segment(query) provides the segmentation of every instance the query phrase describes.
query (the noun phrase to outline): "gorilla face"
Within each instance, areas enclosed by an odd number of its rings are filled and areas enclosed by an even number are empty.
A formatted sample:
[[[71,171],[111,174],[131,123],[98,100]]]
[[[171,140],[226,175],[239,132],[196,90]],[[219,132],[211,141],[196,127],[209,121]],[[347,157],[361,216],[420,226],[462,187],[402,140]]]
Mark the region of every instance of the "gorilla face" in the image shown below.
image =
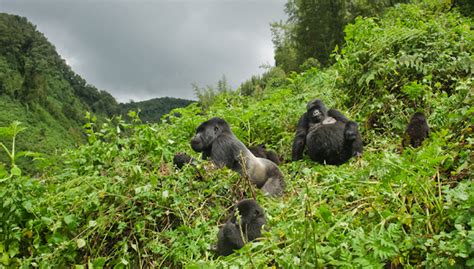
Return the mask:
[[[425,115],[421,112],[416,112],[412,117],[411,121],[410,119],[410,124],[422,124],[424,125],[427,121]]]
[[[324,121],[324,120],[327,116],[327,109],[322,101],[318,99],[311,101],[307,106],[307,114],[310,123],[320,123]]]
[[[218,138],[222,133],[226,132],[230,132],[230,128],[226,122],[222,119],[216,117],[202,123],[196,130],[196,135],[192,138],[191,142],[191,146],[193,150],[197,152],[201,152],[205,150],[209,150],[212,146],[212,144],[216,138]]]
[[[322,112],[318,109],[314,109],[311,114],[311,118],[313,119],[312,122],[316,122],[318,123],[322,121],[323,121],[323,116],[324,116]]]

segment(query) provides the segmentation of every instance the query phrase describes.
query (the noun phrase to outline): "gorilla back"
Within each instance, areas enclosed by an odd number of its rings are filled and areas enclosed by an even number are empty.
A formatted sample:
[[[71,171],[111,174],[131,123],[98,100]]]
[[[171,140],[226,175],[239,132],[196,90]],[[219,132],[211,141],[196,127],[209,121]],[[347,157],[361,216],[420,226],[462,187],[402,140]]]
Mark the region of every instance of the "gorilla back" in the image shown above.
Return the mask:
[[[311,160],[322,164],[339,165],[348,161],[353,155],[352,146],[351,141],[346,140],[344,136],[345,123],[338,121],[332,124],[326,124],[316,125],[310,128],[306,139],[306,143],[308,147],[308,152]]]

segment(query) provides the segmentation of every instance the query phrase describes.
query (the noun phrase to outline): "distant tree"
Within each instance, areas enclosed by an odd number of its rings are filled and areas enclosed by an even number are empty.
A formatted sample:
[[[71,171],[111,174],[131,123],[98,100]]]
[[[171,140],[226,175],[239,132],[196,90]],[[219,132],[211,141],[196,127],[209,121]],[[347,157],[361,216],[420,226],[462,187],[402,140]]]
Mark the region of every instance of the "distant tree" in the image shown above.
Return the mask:
[[[232,90],[230,86],[228,84],[226,76],[223,74],[220,80],[218,81],[217,86],[217,92],[228,92]]]
[[[260,76],[254,75],[248,80],[242,83],[239,88],[240,94],[245,96],[249,96],[257,94],[262,92],[268,87],[277,87],[283,85],[286,81],[286,75],[283,69],[279,67],[272,67]]]
[[[274,51],[275,65],[283,69],[287,73],[291,71],[297,71],[299,65],[297,59],[297,50],[293,33],[294,24],[289,22],[285,23],[281,22],[275,22],[271,24],[272,40],[274,44]]]
[[[285,6],[285,11],[289,17],[285,24],[281,22],[272,24],[272,29],[273,41],[275,49],[275,59],[276,65],[282,68],[285,72],[294,71],[301,71],[301,68],[308,68],[317,62],[306,62],[308,58],[313,58],[317,60],[321,66],[328,66],[331,62],[330,56],[336,47],[341,47],[344,39],[344,29],[345,25],[353,21],[358,16],[375,16],[381,13],[385,8],[398,3],[408,2],[408,0],[288,0]]]
[[[191,87],[192,85],[193,90],[201,105],[206,108],[210,106],[214,101],[216,95],[220,93],[224,93],[232,91],[232,88],[229,86],[226,78],[225,75],[222,75],[221,79],[218,80],[216,88],[214,86],[208,85],[205,87],[200,87],[196,83],[192,83]]]
[[[474,1],[472,0],[454,0],[453,2],[453,6],[458,7],[460,12],[466,16],[474,17]]]

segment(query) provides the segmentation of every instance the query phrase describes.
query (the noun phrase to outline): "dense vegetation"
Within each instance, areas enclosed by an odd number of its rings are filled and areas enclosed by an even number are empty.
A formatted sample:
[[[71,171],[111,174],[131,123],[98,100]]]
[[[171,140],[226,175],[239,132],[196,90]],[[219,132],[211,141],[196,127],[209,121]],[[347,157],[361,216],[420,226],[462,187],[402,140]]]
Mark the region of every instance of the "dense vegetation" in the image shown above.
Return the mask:
[[[268,83],[254,96],[228,91],[217,93],[205,107],[197,103],[173,111],[168,122],[161,124],[142,124],[135,113],[129,113],[134,123],[125,123],[119,116],[100,126],[91,116],[86,125],[88,143],[61,156],[62,162],[49,167],[41,177],[24,176],[14,163],[20,156],[6,146],[12,161],[0,171],[0,217],[0,263],[12,267],[23,265],[62,267],[76,264],[78,268],[123,267],[180,267],[199,268],[236,266],[255,267],[319,267],[370,268],[393,267],[462,268],[474,266],[474,185],[472,179],[474,64],[474,22],[441,0],[394,6],[379,18],[358,18],[345,28],[345,42],[341,51],[334,55],[334,64],[325,69],[310,68],[301,74],[291,73],[283,83]],[[320,98],[331,107],[337,107],[359,123],[365,144],[363,157],[340,166],[322,166],[307,160],[280,165],[288,184],[284,198],[265,198],[257,191],[257,199],[267,213],[267,229],[262,240],[247,245],[235,254],[225,258],[216,258],[210,249],[215,242],[218,226],[225,221],[227,209],[245,193],[251,193],[250,187],[233,171],[226,169],[216,170],[207,162],[178,171],[169,162],[176,151],[190,152],[189,141],[197,124],[213,116],[220,116],[228,121],[236,135],[246,144],[264,143],[288,157],[296,123],[307,102],[314,98]],[[421,148],[400,150],[401,136],[411,114],[416,111],[425,111],[433,132]],[[21,126],[0,129],[2,135],[13,138]],[[196,168],[204,178],[198,179]],[[26,134],[19,132],[18,139]]]
[[[289,0],[285,6],[285,10],[289,19],[285,22],[272,23],[273,40],[275,47],[275,58],[277,66],[281,67],[285,72],[294,71],[303,71],[310,67],[327,66],[333,62],[330,56],[332,52],[343,44],[344,38],[344,26],[349,23],[359,16],[374,16],[379,14],[386,8],[392,6],[397,3],[404,3],[409,2],[406,0],[293,0]]]
[[[121,115],[126,116],[129,111],[139,111],[139,117],[142,122],[155,123],[161,122],[161,117],[166,114],[167,114],[173,109],[181,107],[185,107],[192,103],[193,101],[183,99],[167,97],[157,98],[138,102],[120,103],[119,107]]]

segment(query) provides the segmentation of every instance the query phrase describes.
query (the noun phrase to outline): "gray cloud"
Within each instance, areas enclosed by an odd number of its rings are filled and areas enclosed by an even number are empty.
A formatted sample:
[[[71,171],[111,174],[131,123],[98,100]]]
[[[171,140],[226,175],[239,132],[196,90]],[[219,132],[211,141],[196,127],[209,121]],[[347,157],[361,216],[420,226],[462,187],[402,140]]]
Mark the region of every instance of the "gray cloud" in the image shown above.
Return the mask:
[[[269,22],[283,20],[285,16],[283,11],[285,0],[233,1],[78,1],[0,0],[0,11],[25,16],[50,40],[72,68],[90,83],[113,94],[119,101],[140,100],[164,96],[187,98],[195,98],[190,83],[195,82],[202,86],[215,84],[224,73],[229,82],[234,88],[254,74],[261,73],[260,64],[274,64]]]

